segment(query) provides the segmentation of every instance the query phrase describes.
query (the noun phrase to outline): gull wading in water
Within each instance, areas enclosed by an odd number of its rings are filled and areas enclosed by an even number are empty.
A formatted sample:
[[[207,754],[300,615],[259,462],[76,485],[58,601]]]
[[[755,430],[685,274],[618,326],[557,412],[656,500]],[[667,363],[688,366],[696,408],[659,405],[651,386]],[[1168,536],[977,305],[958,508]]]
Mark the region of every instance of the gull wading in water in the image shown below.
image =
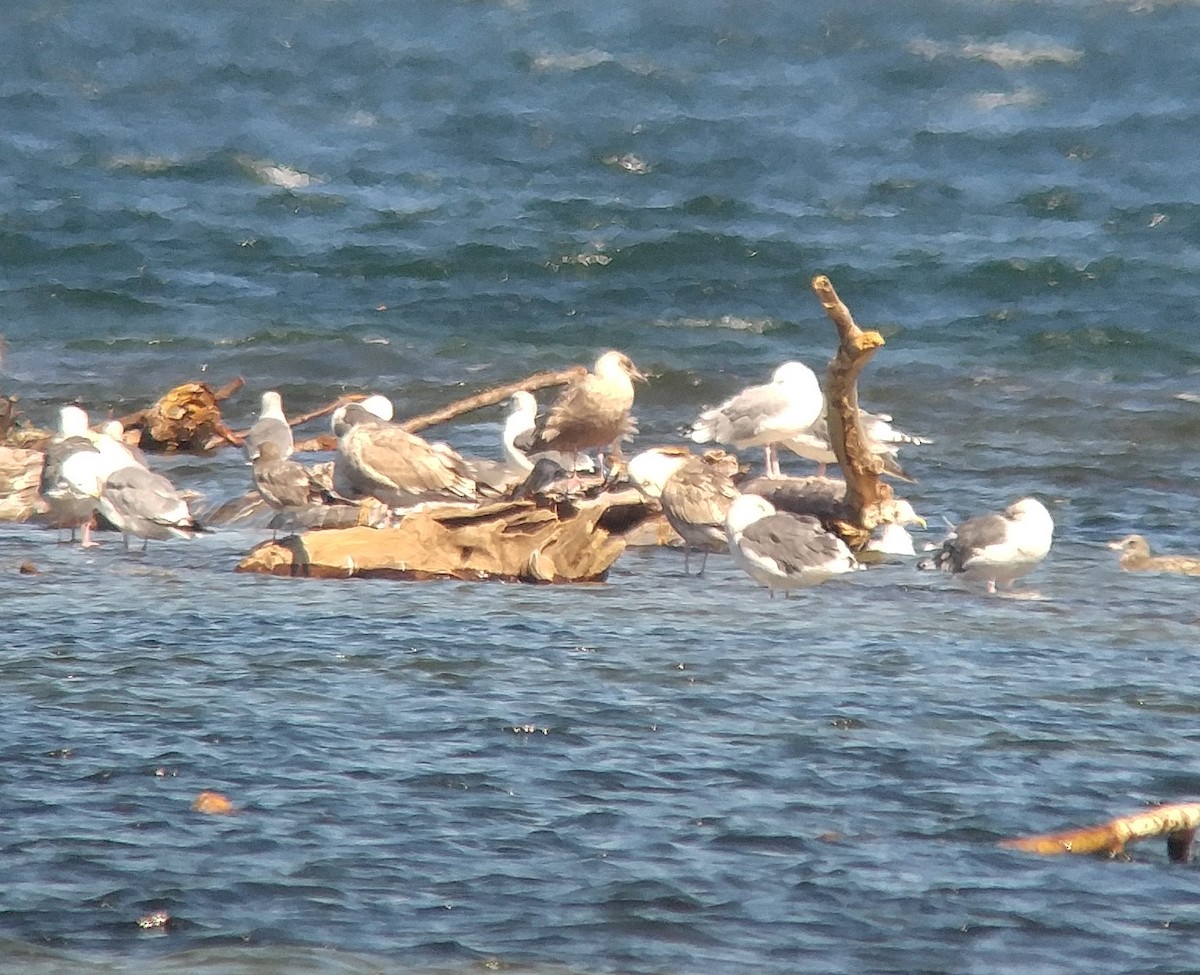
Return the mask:
[[[60,409],[59,429],[46,448],[38,491],[48,507],[50,524],[58,528],[69,528],[73,542],[76,529],[81,529],[81,543],[85,548],[94,545],[91,536],[92,519],[97,507],[103,475],[103,462],[94,436],[90,433],[87,414],[77,406],[67,406]]]
[[[685,575],[690,574],[690,553],[694,547],[703,553],[698,575],[703,575],[709,551],[726,548],[725,522],[730,507],[739,495],[730,475],[737,472],[737,459],[718,450],[704,456],[695,456],[685,449],[653,448],[634,456],[627,465],[628,476],[644,495],[658,500],[669,524],[684,541],[685,559]]]
[[[736,564],[757,582],[767,587],[771,593],[818,585],[837,575],[853,571],[861,567],[841,538],[826,531],[816,517],[779,512],[766,499],[756,495],[741,495],[731,505],[725,522],[730,552]]]
[[[930,558],[918,563],[919,569],[938,569],[972,580],[986,580],[988,593],[996,592],[997,585],[1010,585],[1032,571],[1046,556],[1051,548],[1054,524],[1045,506],[1035,498],[1027,497],[1012,504],[1002,512],[984,514],[966,520],[952,532]]]
[[[767,476],[781,476],[775,446],[807,432],[824,413],[825,401],[817,378],[810,368],[799,361],[782,363],[775,371],[770,383],[748,387],[719,405],[701,413],[687,433],[692,441],[700,444],[714,442],[730,445],[738,450],[761,446],[764,451],[764,464]]]

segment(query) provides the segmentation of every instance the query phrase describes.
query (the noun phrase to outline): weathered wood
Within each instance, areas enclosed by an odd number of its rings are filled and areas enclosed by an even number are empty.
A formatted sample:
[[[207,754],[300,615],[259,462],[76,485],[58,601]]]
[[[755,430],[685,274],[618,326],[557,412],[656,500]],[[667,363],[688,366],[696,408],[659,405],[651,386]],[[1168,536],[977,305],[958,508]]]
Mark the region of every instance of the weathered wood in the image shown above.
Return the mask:
[[[531,391],[567,384],[587,373],[583,366],[575,366],[567,369],[537,373],[522,380],[495,387],[454,402],[439,410],[411,418],[401,423],[403,429],[411,433],[416,433],[429,427],[445,423],[467,413],[501,403],[520,390]]]
[[[839,341],[837,352],[828,368],[826,388],[827,413],[830,441],[846,482],[846,504],[850,517],[837,527],[852,549],[859,550],[867,543],[872,529],[887,520],[886,509],[893,496],[891,488],[881,477],[883,461],[871,452],[860,424],[857,385],[858,376],[877,350],[885,344],[879,332],[862,330],[855,322],[847,306],[841,301],[828,277],[820,275],[813,279],[812,287],[837,330]]]
[[[482,507],[452,506],[430,507],[407,514],[396,527],[384,529],[358,528],[309,532],[257,546],[239,563],[238,572],[261,572],[277,575],[345,578],[356,576],[422,580],[436,578],[538,582],[602,581],[626,545],[623,538],[606,530],[601,523],[621,504],[642,505],[630,494],[619,500],[605,497],[578,509],[554,510],[526,501],[500,503]]]
[[[22,522],[44,510],[38,491],[44,456],[43,452],[4,445],[0,445],[0,522]]]
[[[1196,830],[1200,825],[1200,803],[1179,803],[1158,806],[1141,812],[1116,818],[1103,824],[1049,834],[1001,840],[1000,846],[1043,855],[1080,854],[1101,854],[1113,857],[1123,855],[1127,845],[1137,840],[1160,836],[1166,836],[1168,856],[1174,862],[1185,862],[1190,858]]]
[[[172,388],[150,407],[120,418],[123,427],[142,431],[138,445],[144,450],[155,452],[206,451],[214,438],[240,445],[240,439],[224,423],[218,403],[230,397],[245,385],[240,376],[215,391],[205,383],[187,382]]]

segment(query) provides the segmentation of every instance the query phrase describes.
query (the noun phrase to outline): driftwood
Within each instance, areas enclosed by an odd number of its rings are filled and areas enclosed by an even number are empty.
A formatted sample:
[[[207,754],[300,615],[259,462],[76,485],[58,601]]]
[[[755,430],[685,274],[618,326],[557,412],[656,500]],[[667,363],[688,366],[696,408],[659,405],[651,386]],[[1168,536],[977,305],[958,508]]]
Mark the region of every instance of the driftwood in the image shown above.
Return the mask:
[[[119,419],[126,429],[141,430],[138,446],[150,452],[205,451],[215,436],[225,442],[240,443],[236,436],[225,424],[218,404],[238,392],[245,385],[240,376],[216,391],[205,383],[187,382],[172,388],[150,407]]]
[[[421,580],[436,578],[538,582],[601,581],[627,544],[619,532],[633,528],[641,517],[649,517],[650,511],[632,491],[619,495],[604,495],[587,506],[558,511],[528,501],[499,503],[477,508],[457,505],[426,508],[407,514],[396,527],[384,529],[360,528],[312,532],[258,545],[239,563],[238,572],[262,572],[276,575],[344,578],[354,576]]]
[[[1137,840],[1160,836],[1166,836],[1168,858],[1174,862],[1187,862],[1190,858],[1196,830],[1200,823],[1200,803],[1178,803],[1158,806],[1142,812],[1116,818],[1104,824],[1050,834],[1002,840],[999,846],[1044,855],[1072,854],[1122,856],[1127,845]]]
[[[869,450],[859,419],[857,380],[861,371],[885,340],[878,332],[862,330],[855,322],[847,306],[841,301],[828,277],[820,275],[813,279],[812,286],[839,334],[838,351],[828,367],[826,389],[828,422],[830,441],[846,482],[845,504],[847,516],[837,527],[849,546],[856,551],[865,546],[874,527],[888,520],[888,504],[893,498],[892,489],[880,476],[883,469],[882,461]]]
[[[439,410],[411,418],[401,423],[402,428],[408,432],[415,433],[430,427],[445,423],[469,412],[501,403],[520,390],[531,391],[567,384],[585,374],[587,370],[579,365],[568,369],[538,373],[519,381],[505,384],[454,402]]]
[[[44,455],[40,451],[18,448],[0,444],[0,522],[23,522],[44,509],[38,491]]]

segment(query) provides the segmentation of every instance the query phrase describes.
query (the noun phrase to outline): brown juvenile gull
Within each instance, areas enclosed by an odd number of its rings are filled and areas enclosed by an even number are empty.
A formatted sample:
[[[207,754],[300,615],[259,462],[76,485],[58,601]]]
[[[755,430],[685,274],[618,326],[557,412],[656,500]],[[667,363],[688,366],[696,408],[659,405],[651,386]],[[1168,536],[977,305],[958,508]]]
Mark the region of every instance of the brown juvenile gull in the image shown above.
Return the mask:
[[[571,463],[564,465],[574,470],[574,455],[594,450],[615,449],[621,440],[636,432],[636,425],[630,414],[634,400],[633,380],[645,381],[645,377],[625,353],[613,350],[601,355],[590,372],[571,383],[558,395],[535,432],[528,451],[535,454],[550,450],[561,451]]]
[[[253,463],[259,454],[262,444],[269,441],[278,445],[280,456],[285,459],[293,453],[294,443],[292,431],[283,411],[281,395],[276,391],[267,391],[262,394],[259,418],[251,427],[244,439],[244,447],[247,463]]]
[[[703,411],[692,425],[688,434],[695,443],[719,442],[739,450],[759,446],[763,447],[765,468],[768,476],[780,476],[775,445],[805,433],[823,414],[825,403],[818,380],[812,370],[801,362],[791,361],[782,364],[775,371],[770,383],[748,387],[716,407]]]
[[[391,508],[410,506],[421,501],[459,499],[476,500],[476,483],[467,476],[463,459],[445,446],[435,446],[396,425],[384,420],[363,405],[355,403],[338,409],[331,420],[335,432],[340,431],[334,471],[334,486],[338,493],[349,498],[373,496]]]
[[[1124,571],[1150,571],[1169,572],[1195,576],[1200,576],[1200,558],[1188,556],[1168,555],[1153,556],[1146,537],[1136,534],[1131,534],[1121,539],[1108,543],[1108,548],[1120,551],[1119,564]]]
[[[506,416],[502,429],[502,447],[506,461],[514,469],[528,473],[532,471],[538,459],[547,458],[564,468],[572,466],[579,471],[592,471],[595,467],[585,455],[573,455],[569,458],[560,451],[547,451],[531,454],[537,423],[538,404],[532,393],[520,389],[510,397]]]
[[[87,548],[95,544],[91,539],[91,524],[97,506],[104,473],[102,457],[89,431],[87,414],[77,406],[67,406],[60,409],[59,430],[47,446],[38,490],[49,510],[48,521],[57,528],[70,528],[72,542],[77,528],[82,530],[81,544]]]
[[[986,580],[988,593],[994,593],[998,584],[1011,584],[1033,570],[1046,556],[1051,548],[1054,525],[1050,514],[1041,502],[1030,496],[1013,503],[1004,512],[983,514],[966,520],[949,535],[931,558],[918,563],[919,569],[938,569],[960,575],[969,580]]]
[[[875,414],[859,409],[859,419],[865,438],[866,445],[871,453],[881,458],[884,472],[904,480],[912,480],[898,463],[898,448],[904,444],[922,445],[932,443],[929,439],[915,436],[899,430],[892,425],[892,417],[887,414]],[[837,458],[829,439],[827,418],[823,413],[808,430],[784,442],[784,446],[798,455],[818,463],[818,476],[823,476],[827,465],[837,463]]]
[[[718,450],[702,456],[695,456],[685,449],[671,448],[653,448],[636,455],[627,465],[628,476],[644,495],[658,500],[668,522],[684,541],[685,575],[690,574],[690,553],[693,547],[702,551],[702,561],[697,575],[703,575],[710,550],[723,550],[727,544],[725,525],[728,510],[739,493],[730,476],[737,471],[737,460]]]
[[[277,512],[269,526],[273,529],[289,529],[297,526],[308,527],[321,508],[328,506],[353,506],[354,502],[339,497],[322,484],[315,474],[302,464],[283,458],[278,443],[269,440],[262,443],[252,467],[252,475],[255,486],[264,501]]]
[[[757,582],[767,587],[771,592],[818,585],[833,577],[859,568],[858,562],[842,540],[824,529],[816,518],[779,512],[765,499],[757,495],[741,495],[731,505],[725,522],[729,548],[735,563]]]

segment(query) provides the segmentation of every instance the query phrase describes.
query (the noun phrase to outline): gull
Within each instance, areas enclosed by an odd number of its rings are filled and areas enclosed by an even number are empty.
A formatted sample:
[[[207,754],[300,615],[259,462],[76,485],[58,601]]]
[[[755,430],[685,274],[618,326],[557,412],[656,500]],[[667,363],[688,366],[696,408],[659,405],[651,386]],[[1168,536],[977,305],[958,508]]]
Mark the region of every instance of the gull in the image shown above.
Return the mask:
[[[688,434],[695,443],[719,442],[739,450],[759,446],[763,447],[767,476],[780,476],[775,445],[793,439],[809,430],[824,412],[825,402],[818,380],[810,368],[798,361],[788,361],[777,367],[770,383],[748,387],[716,407],[703,411],[692,425]]]
[[[853,571],[860,566],[841,538],[826,531],[816,517],[779,512],[766,499],[756,495],[741,495],[731,505],[725,522],[730,551],[735,563],[757,582],[767,587],[773,596],[775,590],[787,592],[792,589],[818,585],[837,575]]]
[[[278,445],[279,456],[286,459],[293,453],[294,441],[292,431],[283,411],[281,395],[276,391],[267,391],[262,394],[259,418],[251,427],[244,439],[244,450],[248,463],[253,463],[259,455],[263,443],[272,442]]]
[[[737,461],[722,451],[714,451],[702,456],[694,456],[684,448],[653,448],[636,455],[627,465],[628,476],[645,496],[658,500],[668,522],[684,541],[685,575],[690,575],[690,552],[695,547],[703,553],[698,576],[703,575],[708,555],[714,547],[723,548],[727,545],[725,522],[730,507],[739,495],[730,475],[737,472]]]
[[[60,410],[59,429],[46,448],[38,491],[48,506],[50,522],[59,528],[69,528],[74,542],[76,528],[81,529],[81,546],[90,547],[96,544],[91,538],[92,519],[97,508],[104,468],[100,452],[89,429],[87,413],[75,406],[65,406]]]
[[[645,381],[646,377],[625,353],[611,349],[597,359],[592,371],[569,384],[552,403],[533,435],[527,452],[535,454],[550,450],[559,451],[568,458],[593,450],[618,449],[620,441],[636,432],[636,424],[631,415],[634,398],[633,381]],[[599,469],[603,472],[603,456]],[[576,469],[572,460],[571,469]]]
[[[531,472],[539,459],[547,458],[565,469],[569,464],[576,470],[587,471],[594,470],[594,466],[585,455],[574,454],[569,457],[558,450],[531,453],[536,433],[538,405],[533,393],[520,389],[510,397],[501,436],[504,458],[509,465],[519,471]]]
[[[899,430],[892,426],[892,416],[885,414],[875,414],[859,409],[859,420],[864,434],[867,448],[882,459],[884,472],[904,480],[911,480],[899,464],[897,458],[899,446],[905,444],[922,445],[932,443],[929,439],[912,435]],[[818,463],[818,476],[823,476],[827,465],[838,462],[830,442],[827,419],[823,413],[809,430],[783,442],[784,446],[798,455]]]
[[[1043,504],[1035,498],[1027,497],[1016,501],[1003,511],[976,516],[965,521],[947,537],[931,558],[918,563],[919,569],[937,569],[959,575],[968,580],[986,580],[988,593],[995,593],[998,584],[1010,585],[1030,572],[1045,558],[1051,548],[1054,525],[1051,516]]]
[[[1200,558],[1190,556],[1168,555],[1158,556],[1152,555],[1150,546],[1146,538],[1137,534],[1133,534],[1107,544],[1109,548],[1120,552],[1119,564],[1122,569],[1128,571],[1156,571],[1171,572],[1189,575],[1200,575]]]

